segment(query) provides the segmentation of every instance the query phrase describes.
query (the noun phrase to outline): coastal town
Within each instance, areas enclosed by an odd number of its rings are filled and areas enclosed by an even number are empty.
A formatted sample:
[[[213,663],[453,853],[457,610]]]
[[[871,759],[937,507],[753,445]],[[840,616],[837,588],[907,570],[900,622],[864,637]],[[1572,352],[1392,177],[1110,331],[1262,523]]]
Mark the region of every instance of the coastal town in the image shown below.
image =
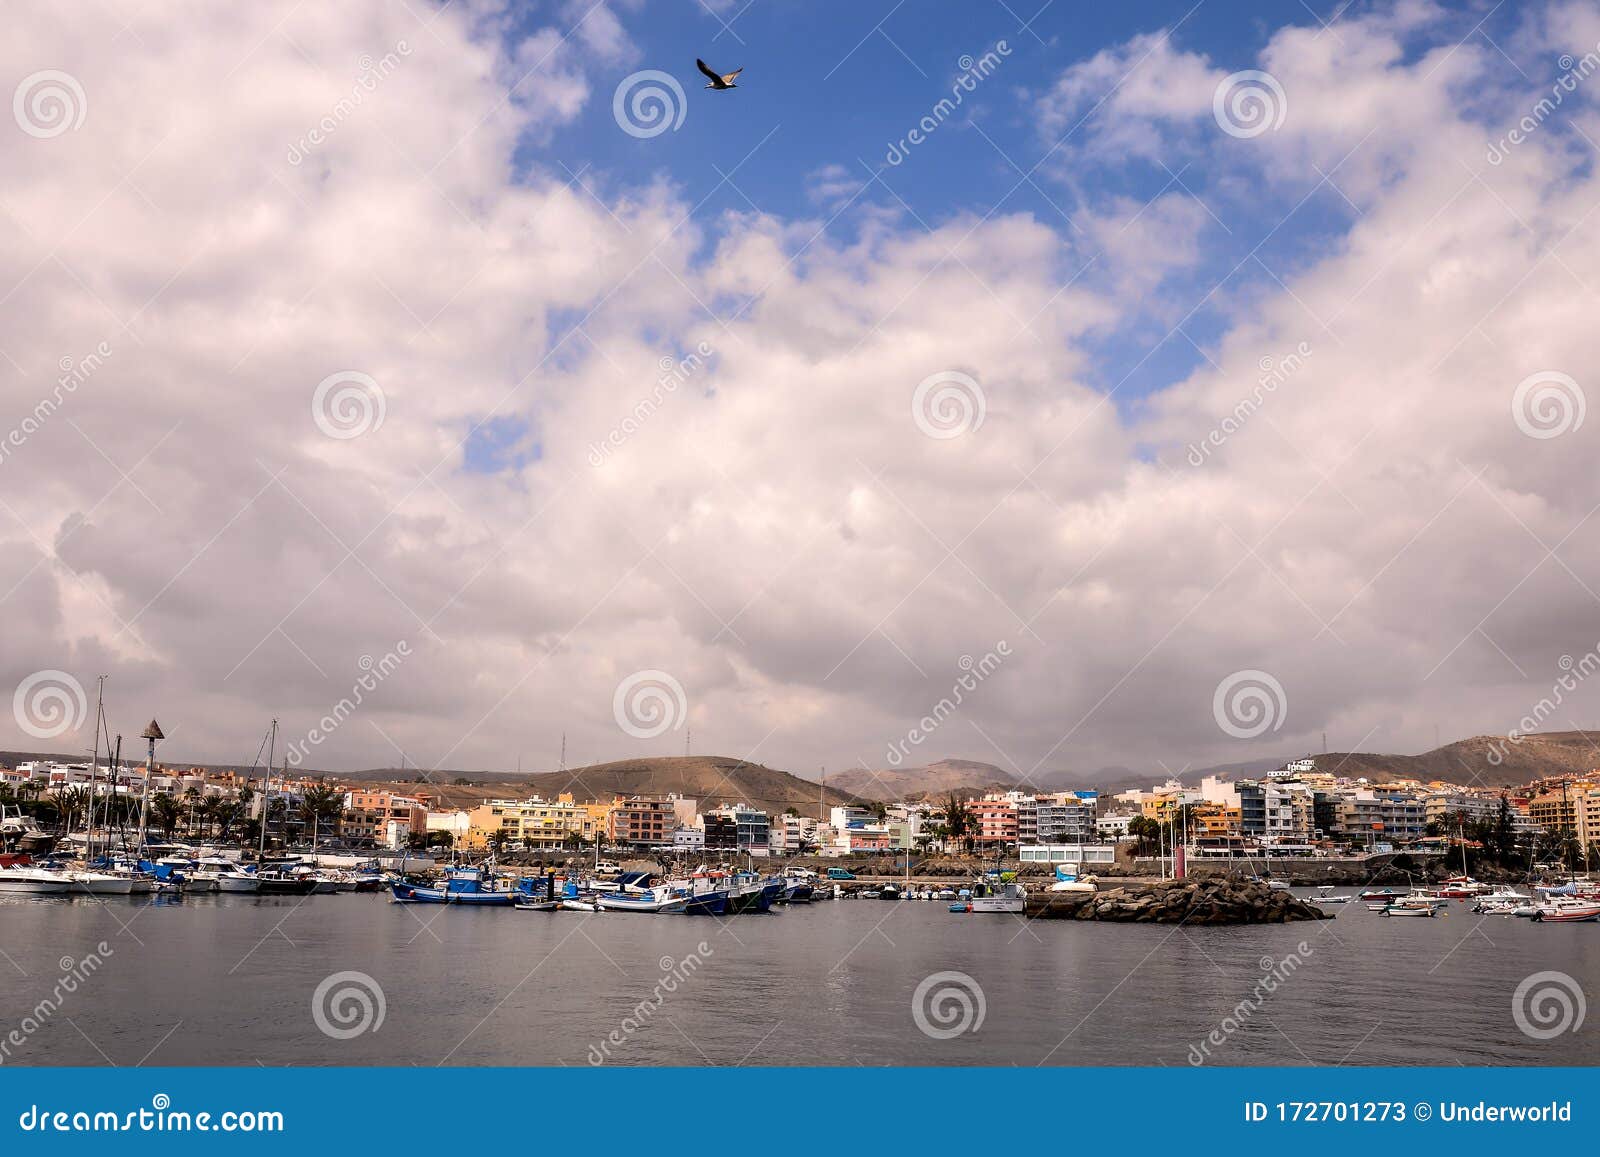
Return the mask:
[[[1141,860],[1291,860],[1372,855],[1442,856],[1460,847],[1541,868],[1583,870],[1600,850],[1600,771],[1553,776],[1514,788],[1347,777],[1307,756],[1259,777],[1204,776],[1191,785],[1171,777],[1150,787],[1116,791],[955,790],[921,799],[765,809],[736,799],[701,800],[673,792],[580,799],[573,792],[510,798],[485,785],[417,783],[407,788],[325,776],[267,776],[158,764],[24,760],[0,769],[0,799],[8,844],[38,851],[81,851],[90,825],[127,834],[117,842],[233,844],[243,849],[320,851],[385,857],[404,852],[413,863],[591,852],[642,857],[782,859],[914,855],[1009,860],[1024,869],[1067,863],[1102,872]]]

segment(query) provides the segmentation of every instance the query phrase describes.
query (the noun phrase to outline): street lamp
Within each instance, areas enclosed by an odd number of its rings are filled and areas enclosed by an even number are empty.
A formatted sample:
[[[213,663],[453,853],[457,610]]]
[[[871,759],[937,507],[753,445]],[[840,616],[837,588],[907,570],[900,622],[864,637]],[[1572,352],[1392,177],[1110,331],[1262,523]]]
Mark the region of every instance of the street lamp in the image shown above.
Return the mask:
[[[138,854],[142,854],[144,849],[148,804],[156,741],[166,738],[156,720],[152,719],[140,736],[147,740],[147,758],[146,771],[141,799],[138,846]]]

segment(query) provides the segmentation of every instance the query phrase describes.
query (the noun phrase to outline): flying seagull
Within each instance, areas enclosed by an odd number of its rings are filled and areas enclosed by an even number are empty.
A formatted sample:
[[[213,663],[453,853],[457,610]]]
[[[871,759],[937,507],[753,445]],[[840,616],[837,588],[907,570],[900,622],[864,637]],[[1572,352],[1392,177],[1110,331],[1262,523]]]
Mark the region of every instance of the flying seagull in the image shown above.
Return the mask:
[[[735,78],[743,71],[742,67],[727,74],[719,74],[714,71],[702,60],[697,58],[696,64],[699,70],[709,78],[706,88],[719,90],[736,88]]]

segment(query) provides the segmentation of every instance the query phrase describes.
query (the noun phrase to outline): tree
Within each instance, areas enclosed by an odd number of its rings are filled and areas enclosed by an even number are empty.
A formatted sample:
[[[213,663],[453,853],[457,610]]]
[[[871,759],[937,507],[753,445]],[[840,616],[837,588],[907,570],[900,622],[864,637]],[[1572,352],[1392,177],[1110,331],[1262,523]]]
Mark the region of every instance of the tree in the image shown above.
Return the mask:
[[[232,829],[246,814],[245,806],[240,800],[220,802],[213,813],[219,824],[219,839],[226,841]]]
[[[970,855],[975,841],[974,823],[972,815],[966,805],[953,790],[948,796],[945,804],[946,828],[948,838],[963,844]]]
[[[175,833],[184,812],[183,806],[170,793],[162,792],[151,797],[149,806],[150,814],[155,823],[169,838]]]
[[[72,829],[78,816],[87,816],[87,810],[90,797],[86,788],[65,786],[52,793],[52,798],[57,814],[58,829],[64,833]]]
[[[312,824],[315,837],[327,829],[337,830],[344,816],[344,793],[324,783],[317,783],[305,792],[301,806],[302,814]]]
[[[1136,838],[1138,854],[1147,855],[1158,845],[1161,838],[1162,826],[1155,820],[1141,815],[1132,818],[1128,825],[1128,833]]]

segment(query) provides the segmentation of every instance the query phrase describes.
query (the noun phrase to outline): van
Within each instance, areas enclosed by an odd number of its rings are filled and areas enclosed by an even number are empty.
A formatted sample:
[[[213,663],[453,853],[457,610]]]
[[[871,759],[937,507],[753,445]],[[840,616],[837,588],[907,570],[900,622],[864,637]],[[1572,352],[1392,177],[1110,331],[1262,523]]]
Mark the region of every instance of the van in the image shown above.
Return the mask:
[[[827,872],[828,878],[832,880],[856,880],[855,874],[843,868],[835,867],[830,867]]]

